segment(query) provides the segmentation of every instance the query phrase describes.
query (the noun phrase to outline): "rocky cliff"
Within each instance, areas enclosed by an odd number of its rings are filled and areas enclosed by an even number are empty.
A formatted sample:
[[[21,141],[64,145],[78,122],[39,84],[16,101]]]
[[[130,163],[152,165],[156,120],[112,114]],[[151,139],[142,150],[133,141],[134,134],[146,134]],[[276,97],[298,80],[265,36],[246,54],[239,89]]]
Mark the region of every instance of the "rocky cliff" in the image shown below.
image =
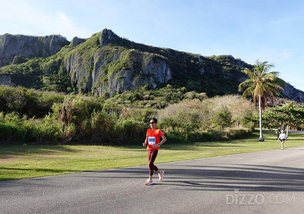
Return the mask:
[[[71,79],[73,86],[78,87],[83,93],[87,93],[91,91],[95,94],[102,95],[108,94],[110,96],[121,93],[125,91],[134,89],[140,86],[148,84],[152,88],[156,88],[158,84],[165,83],[172,79],[172,72],[167,62],[156,57],[152,57],[144,63],[144,64],[139,71],[137,65],[141,65],[145,59],[144,54],[140,53],[134,54],[132,51],[124,50],[126,51],[115,51],[113,56],[109,58],[107,51],[96,51],[90,62],[87,66],[83,66],[82,56],[77,52],[71,55],[66,59],[65,64],[67,70],[71,75]],[[132,58],[133,53],[134,55],[134,59],[133,63],[129,63],[125,58],[128,55],[127,59]],[[113,71],[111,67],[122,66],[117,70]],[[123,61],[125,64],[120,65]]]
[[[289,98],[290,99],[294,100],[298,102],[304,102],[304,92],[295,88],[291,85],[288,83],[287,82],[283,88],[284,88],[283,94]]]
[[[22,58],[37,57],[46,57],[52,55],[56,53],[63,47],[71,43],[67,39],[59,35],[54,35],[42,37],[31,36],[19,35],[3,34],[5,35],[0,35],[0,67],[7,65],[17,59],[16,57]]]
[[[82,44],[69,55],[66,58],[64,62],[66,70],[70,73],[72,85],[78,88],[81,92],[86,93],[91,92],[95,94],[102,95],[106,94],[110,96],[121,93],[125,91],[133,89],[146,84],[153,88],[157,87],[159,84],[166,83],[172,79],[172,71],[169,65],[164,58],[152,53],[143,52],[133,49],[129,49],[120,47],[112,48],[96,48],[89,53],[84,51],[90,44],[89,42]],[[112,31],[104,30],[98,36],[97,34],[95,42],[102,47],[108,46],[118,38]]]
[[[253,66],[231,56],[216,56],[206,57],[196,54],[187,53],[165,48],[159,48],[133,42],[120,37],[110,30],[106,29],[86,39],[81,39],[76,37],[70,42],[61,36],[54,36],[37,37],[7,34],[0,36],[0,84],[18,85],[46,90],[54,90],[67,92],[76,91],[93,94],[111,96],[146,85],[150,88],[161,87],[168,83],[177,87],[186,87],[188,91],[206,92],[208,96],[231,94],[237,93],[237,87],[239,83],[245,80],[246,76],[240,71],[245,68],[252,69]],[[297,101],[304,102],[304,93],[287,83],[284,87],[284,95]],[[34,60],[35,57],[44,57],[44,60]]]

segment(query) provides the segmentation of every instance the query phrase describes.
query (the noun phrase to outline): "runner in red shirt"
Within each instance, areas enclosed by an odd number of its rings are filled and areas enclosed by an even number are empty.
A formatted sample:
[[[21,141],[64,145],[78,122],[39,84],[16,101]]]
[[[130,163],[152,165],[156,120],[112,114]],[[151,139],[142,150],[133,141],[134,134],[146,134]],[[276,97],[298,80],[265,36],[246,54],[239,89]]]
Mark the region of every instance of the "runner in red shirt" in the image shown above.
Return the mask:
[[[145,183],[145,185],[152,185],[153,183],[152,179],[153,173],[153,171],[157,171],[159,177],[159,181],[162,181],[164,172],[163,170],[159,170],[154,164],[154,162],[158,153],[159,147],[167,140],[164,133],[158,128],[156,128],[157,123],[157,119],[153,117],[150,121],[150,127],[152,128],[147,130],[146,138],[143,144],[144,147],[148,144],[147,148],[148,152],[149,168],[149,178]],[[160,138],[162,138],[161,142]]]

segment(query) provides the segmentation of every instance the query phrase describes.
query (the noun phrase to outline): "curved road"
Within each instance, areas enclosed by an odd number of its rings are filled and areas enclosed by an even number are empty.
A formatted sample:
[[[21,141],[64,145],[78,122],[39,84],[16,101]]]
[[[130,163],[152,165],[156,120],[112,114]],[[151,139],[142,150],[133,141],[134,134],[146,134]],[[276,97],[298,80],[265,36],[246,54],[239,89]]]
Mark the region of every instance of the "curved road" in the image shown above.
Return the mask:
[[[144,166],[57,176],[46,177],[0,182],[0,213],[10,214],[21,213],[62,213],[66,214],[113,213],[233,213],[303,213],[304,207],[304,147],[298,147],[287,149],[234,155],[177,162],[158,164],[159,167],[165,171],[163,182],[157,182],[152,186],[144,186],[148,173],[148,167]]]

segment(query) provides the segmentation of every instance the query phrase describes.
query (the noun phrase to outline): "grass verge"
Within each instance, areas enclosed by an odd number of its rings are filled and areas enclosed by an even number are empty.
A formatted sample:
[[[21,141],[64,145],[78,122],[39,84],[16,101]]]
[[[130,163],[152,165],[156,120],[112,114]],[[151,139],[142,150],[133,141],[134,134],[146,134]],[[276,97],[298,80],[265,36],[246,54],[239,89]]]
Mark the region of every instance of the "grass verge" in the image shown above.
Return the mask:
[[[0,181],[36,177],[91,171],[103,170],[117,168],[143,165],[147,165],[147,152],[141,145],[143,138],[137,145],[125,147],[97,146],[71,145],[56,146],[28,145],[19,146],[15,145],[0,145]],[[255,132],[246,138],[235,140],[212,142],[207,142],[187,143],[183,144],[171,142],[170,139],[163,145],[157,158],[156,163],[168,162],[228,155],[261,151],[280,149],[280,143],[276,138],[275,132],[264,132],[265,142],[258,142],[259,133]],[[292,133],[285,144],[285,149],[304,145],[304,135],[296,134]]]

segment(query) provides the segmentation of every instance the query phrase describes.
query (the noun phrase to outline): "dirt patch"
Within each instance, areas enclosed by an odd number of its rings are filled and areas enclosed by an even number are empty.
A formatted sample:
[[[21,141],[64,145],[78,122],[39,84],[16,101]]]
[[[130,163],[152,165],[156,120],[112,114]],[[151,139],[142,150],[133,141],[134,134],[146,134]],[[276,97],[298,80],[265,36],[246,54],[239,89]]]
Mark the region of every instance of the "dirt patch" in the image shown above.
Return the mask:
[[[15,162],[17,158],[12,156],[4,156],[6,157],[1,157],[0,160],[0,164],[7,164],[14,163]]]

